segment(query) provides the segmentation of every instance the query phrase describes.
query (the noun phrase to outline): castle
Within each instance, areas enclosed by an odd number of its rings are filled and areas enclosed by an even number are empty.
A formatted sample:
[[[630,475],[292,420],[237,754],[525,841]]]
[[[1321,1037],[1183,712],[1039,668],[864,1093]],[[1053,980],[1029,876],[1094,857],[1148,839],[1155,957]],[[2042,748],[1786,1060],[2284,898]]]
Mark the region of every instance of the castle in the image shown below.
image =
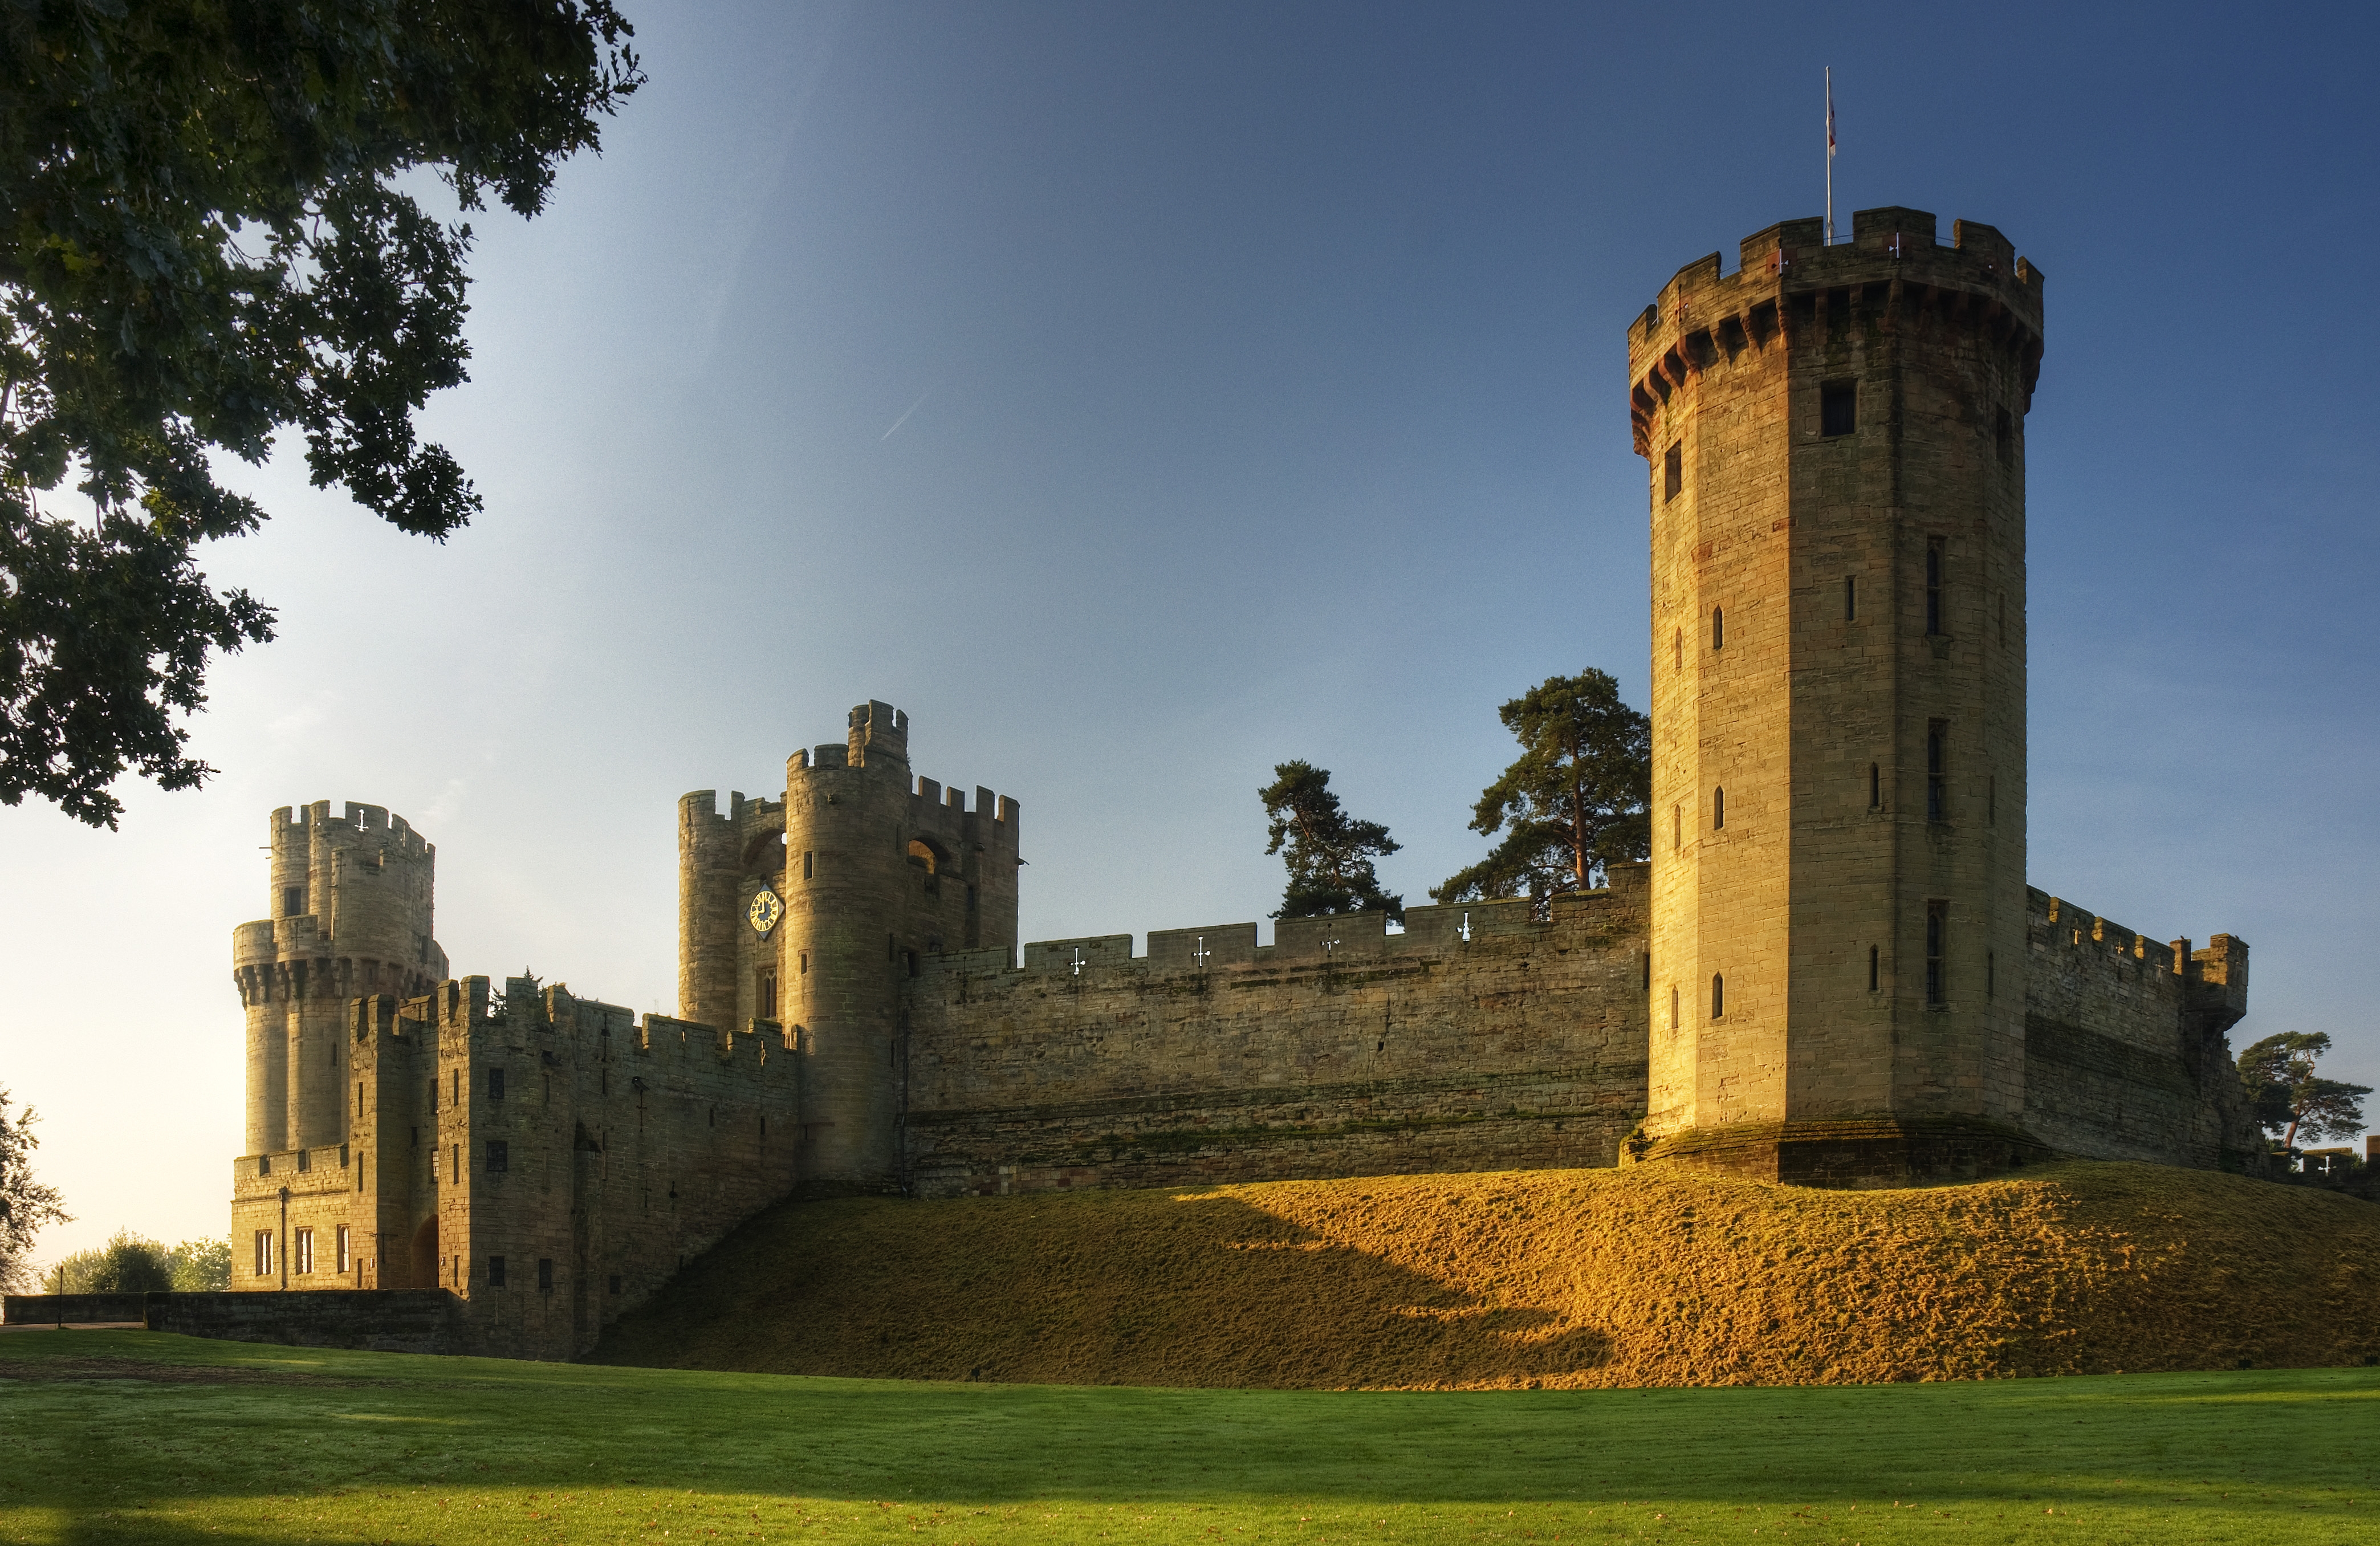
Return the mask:
[[[236,931],[236,975],[247,1016],[248,1150],[234,1166],[237,1288],[443,1290],[456,1303],[455,1350],[568,1357],[752,1212],[788,1195],[891,1191],[917,1195],[1670,1161],[1818,1185],[1894,1185],[1987,1175],[2057,1153],[2242,1167],[2262,1150],[2231,1074],[2225,1032],[2245,1013],[2246,944],[2155,943],[2025,884],[2024,421],[2041,355],[2041,275],[1994,230],[1894,208],[1859,213],[1849,245],[1825,245],[1817,220],[1785,222],[1745,241],[1733,274],[1715,255],[1682,269],[1629,329],[1632,424],[1651,476],[1654,851],[1597,890],[1556,898],[1415,908],[1393,934],[1380,914],[1281,920],[1268,947],[1251,922],[1060,941],[1017,944],[1018,803],[913,774],[905,714],[873,700],[852,710],[844,740],[793,754],[781,798],[680,801],[679,1016],[635,1016],[530,980],[450,979],[432,929],[433,850],[402,821],[360,804],[273,813],[271,917]]]

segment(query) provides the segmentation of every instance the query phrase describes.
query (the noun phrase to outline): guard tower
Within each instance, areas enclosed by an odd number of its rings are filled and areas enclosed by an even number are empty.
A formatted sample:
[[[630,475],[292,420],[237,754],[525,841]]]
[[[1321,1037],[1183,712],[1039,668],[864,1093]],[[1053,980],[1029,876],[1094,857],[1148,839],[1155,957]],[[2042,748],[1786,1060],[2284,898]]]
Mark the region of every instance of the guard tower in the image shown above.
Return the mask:
[[[2022,1128],[2026,973],[2024,425],[2042,351],[2042,276],[1992,227],[1960,221],[1941,246],[1931,213],[1888,207],[1855,213],[1850,245],[1824,245],[1820,220],[1788,221],[1743,240],[1734,274],[1714,254],[1682,269],[1629,329],[1633,444],[1650,466],[1654,822],[1648,1156],[1807,1184],[1887,1185],[2002,1169],[2042,1151]]]
[[[931,954],[1016,944],[1019,805],[980,785],[967,795],[910,773],[907,715],[873,700],[850,711],[846,740],[793,753],[781,802],[731,794],[728,812],[718,811],[716,791],[696,791],[680,801],[680,1016],[721,1028],[761,1020],[795,1038],[801,1061],[801,1185],[813,1194],[902,1191],[907,1053],[901,987]]]

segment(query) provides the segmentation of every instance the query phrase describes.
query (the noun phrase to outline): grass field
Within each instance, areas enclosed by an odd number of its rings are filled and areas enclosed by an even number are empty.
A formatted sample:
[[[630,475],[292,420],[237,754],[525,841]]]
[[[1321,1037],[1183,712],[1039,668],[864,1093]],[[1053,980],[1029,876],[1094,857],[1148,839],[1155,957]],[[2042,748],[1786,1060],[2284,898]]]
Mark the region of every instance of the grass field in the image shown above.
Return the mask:
[[[43,1543],[795,1541],[924,1538],[965,1541],[1506,1540],[2184,1542],[2367,1546],[2380,1531],[2380,1369],[2258,1370],[1884,1385],[1404,1393],[1194,1390],[871,1382],[265,1348],[136,1333],[30,1331],[0,1334],[0,1540]]]

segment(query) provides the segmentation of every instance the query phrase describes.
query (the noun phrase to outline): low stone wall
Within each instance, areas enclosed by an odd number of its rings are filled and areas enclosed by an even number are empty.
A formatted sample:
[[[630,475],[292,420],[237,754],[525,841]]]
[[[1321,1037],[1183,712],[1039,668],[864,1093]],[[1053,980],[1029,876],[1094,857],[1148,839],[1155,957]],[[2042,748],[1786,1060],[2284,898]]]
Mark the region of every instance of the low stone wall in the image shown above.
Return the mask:
[[[145,1319],[148,1330],[231,1341],[418,1353],[444,1353],[459,1350],[466,1302],[439,1288],[294,1292],[226,1292],[148,1295]]]
[[[0,1323],[14,1325],[42,1325],[137,1322],[144,1321],[147,1294],[44,1294],[6,1296],[0,1305]]]

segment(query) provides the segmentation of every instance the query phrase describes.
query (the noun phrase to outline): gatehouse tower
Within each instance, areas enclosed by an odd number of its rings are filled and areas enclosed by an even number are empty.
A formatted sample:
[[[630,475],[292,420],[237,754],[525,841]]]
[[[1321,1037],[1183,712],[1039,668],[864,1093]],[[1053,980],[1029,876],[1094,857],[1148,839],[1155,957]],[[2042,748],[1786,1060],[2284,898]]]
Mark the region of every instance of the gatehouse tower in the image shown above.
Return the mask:
[[[1940,245],[1931,213],[1888,207],[1855,213],[1849,245],[1824,245],[1820,220],[1788,221],[1744,240],[1733,273],[1714,254],[1682,269],[1629,329],[1633,432],[1650,471],[1654,761],[1648,1154],[1785,1180],[1857,1185],[1990,1171],[2039,1151],[2023,1128],[2026,1014],[2024,425],[2042,352],[2042,275],[1994,228],[1961,221]]]

